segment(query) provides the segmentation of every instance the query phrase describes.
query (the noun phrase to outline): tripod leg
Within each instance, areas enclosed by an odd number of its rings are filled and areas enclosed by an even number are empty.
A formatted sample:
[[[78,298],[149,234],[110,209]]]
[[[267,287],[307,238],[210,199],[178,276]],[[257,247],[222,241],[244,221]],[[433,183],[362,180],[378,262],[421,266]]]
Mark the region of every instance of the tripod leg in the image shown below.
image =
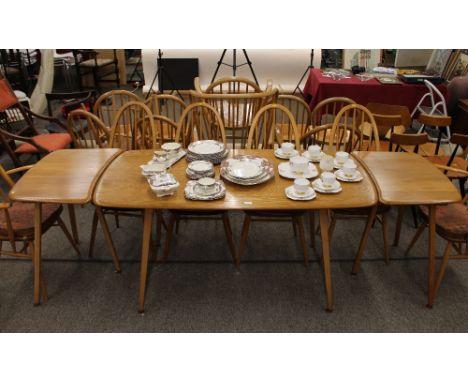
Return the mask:
[[[227,50],[228,49],[224,49],[222,54],[217,64],[217,66],[213,76],[211,82],[214,82],[215,79],[221,65]]]
[[[305,96],[303,92],[300,88],[300,85],[303,80],[305,77],[313,67],[311,66],[309,66],[305,71],[299,81],[297,85],[292,94],[293,96],[296,92],[296,90],[299,90],[300,94],[305,98]]]
[[[246,49],[243,49],[243,52],[247,62],[248,66],[249,66],[255,81],[258,86],[259,84],[257,78],[253,69],[252,64],[247,54],[247,53]]]

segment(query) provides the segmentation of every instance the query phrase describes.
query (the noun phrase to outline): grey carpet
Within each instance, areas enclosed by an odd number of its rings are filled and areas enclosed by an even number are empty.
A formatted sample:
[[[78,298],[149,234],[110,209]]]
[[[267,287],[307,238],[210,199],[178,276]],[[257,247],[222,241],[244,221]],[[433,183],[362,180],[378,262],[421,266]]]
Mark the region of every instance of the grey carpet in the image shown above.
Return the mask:
[[[305,270],[297,239],[290,223],[252,223],[247,250],[239,273],[232,265],[221,222],[182,222],[179,234],[175,236],[168,263],[151,266],[144,316],[137,313],[137,303],[142,226],[139,218],[121,218],[121,228],[115,228],[112,216],[108,218],[123,270],[121,274],[114,273],[103,237],[99,228],[94,259],[87,259],[92,207],[76,208],[80,231],[82,258],[77,258],[60,230],[54,227],[43,237],[43,272],[48,286],[49,302],[38,307],[32,305],[32,267],[29,261],[0,258],[0,331],[5,332],[465,332],[468,328],[468,262],[458,261],[450,262],[433,310],[426,308],[426,236],[422,237],[407,259],[402,255],[414,232],[408,211],[400,246],[391,248],[392,261],[388,266],[382,261],[381,232],[378,223],[372,231],[363,263],[357,276],[349,275],[364,221],[339,221],[331,244],[333,285],[335,310],[326,314],[322,272],[315,253],[310,249],[311,267]],[[235,238],[239,237],[243,214],[234,212],[231,217]],[[390,232],[393,236],[395,212],[391,213]],[[445,244],[438,239],[438,255]]]

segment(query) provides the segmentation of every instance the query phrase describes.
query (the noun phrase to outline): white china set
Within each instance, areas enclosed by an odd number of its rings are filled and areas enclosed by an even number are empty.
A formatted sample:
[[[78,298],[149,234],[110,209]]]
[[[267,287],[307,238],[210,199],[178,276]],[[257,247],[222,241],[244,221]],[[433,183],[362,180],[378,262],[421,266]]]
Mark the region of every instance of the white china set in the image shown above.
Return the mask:
[[[274,165],[267,159],[259,157],[247,155],[240,155],[224,160],[221,164],[220,173],[223,178],[233,183],[249,186],[263,183],[274,177]]]
[[[229,151],[222,142],[220,142],[213,140],[200,140],[191,143],[188,147],[187,151],[187,161],[191,162],[194,161],[201,160],[208,161],[214,164],[218,164],[228,155]]]

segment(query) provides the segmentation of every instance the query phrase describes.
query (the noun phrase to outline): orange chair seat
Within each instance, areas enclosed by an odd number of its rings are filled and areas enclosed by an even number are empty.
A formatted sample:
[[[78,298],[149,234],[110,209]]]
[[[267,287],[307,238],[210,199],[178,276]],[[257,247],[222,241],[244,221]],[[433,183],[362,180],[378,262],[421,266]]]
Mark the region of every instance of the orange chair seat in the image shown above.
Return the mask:
[[[425,158],[434,164],[442,165],[447,167],[450,156],[428,156]],[[459,169],[463,170],[467,170],[468,163],[464,159],[460,157],[456,156],[450,166]],[[449,170],[446,174],[450,179],[459,178],[466,178],[467,176],[463,174],[452,171]]]
[[[29,203],[15,202],[8,210],[15,238],[30,239],[34,238],[34,203]],[[42,206],[42,232],[44,233],[48,230],[61,214],[63,207],[59,204],[44,203]],[[4,237],[8,237],[8,228],[5,213],[0,212],[0,236]]]
[[[437,205],[435,214],[436,226],[436,231],[443,237],[448,240],[458,242],[464,242],[468,237],[468,207],[463,203],[454,203],[450,204],[438,206]],[[428,206],[420,206],[420,210],[426,220],[428,220]]]
[[[58,150],[63,149],[69,145],[72,141],[72,137],[67,133],[53,133],[49,134],[44,134],[38,135],[32,138],[34,142],[38,144],[46,149],[50,152]],[[24,143],[18,147],[14,152],[20,154],[29,153],[38,153],[39,151],[36,147],[29,143]]]

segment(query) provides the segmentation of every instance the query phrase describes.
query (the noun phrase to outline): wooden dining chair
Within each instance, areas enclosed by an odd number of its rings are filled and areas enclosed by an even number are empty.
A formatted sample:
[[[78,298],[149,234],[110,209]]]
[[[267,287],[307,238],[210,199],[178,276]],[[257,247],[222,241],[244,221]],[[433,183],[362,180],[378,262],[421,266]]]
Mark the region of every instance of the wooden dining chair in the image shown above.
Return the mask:
[[[110,131],[100,119],[94,114],[83,109],[72,110],[68,115],[67,122],[68,130],[73,140],[73,146],[80,149],[99,148],[104,148],[108,146],[110,135]]]
[[[300,150],[300,133],[298,129],[293,115],[285,106],[277,104],[270,104],[265,106],[256,114],[249,132],[246,149],[272,149],[276,145],[281,144],[284,138],[293,143],[296,149]],[[237,258],[237,266],[240,267],[240,261],[244,254],[247,242],[250,225],[253,221],[268,222],[292,222],[294,233],[298,231],[303,257],[304,265],[308,268],[309,262],[305,237],[303,220],[304,210],[295,210],[283,211],[270,210],[266,211],[262,210],[244,210],[245,214],[239,246]],[[287,119],[287,129],[283,130],[286,134],[284,136],[276,124],[279,113],[284,113],[286,117],[281,119],[282,123]]]
[[[113,124],[116,116],[121,107],[127,103],[133,101],[142,101],[136,94],[126,90],[120,89],[118,90],[112,90],[102,94],[96,101],[93,108],[93,113],[101,119],[109,129]]]
[[[244,77],[231,76],[227,76],[219,79],[215,81],[208,85],[204,91],[202,90],[203,93],[213,94],[214,93],[229,94],[252,93],[261,93],[262,89],[253,81],[249,79]],[[201,90],[198,84],[198,89]]]
[[[222,119],[227,138],[227,142],[231,148],[244,148],[247,140],[248,131],[257,112],[266,104],[275,103],[278,96],[278,89],[273,89],[268,91],[262,92],[230,93],[203,93],[191,91],[190,96],[192,102],[204,102],[214,107]]]
[[[301,133],[301,141],[305,149],[312,144],[310,137],[314,137],[314,144],[318,144],[324,147],[327,143],[329,133],[331,132],[331,128],[334,120],[339,111],[345,106],[356,103],[352,99],[345,97],[332,97],[323,100],[317,104],[311,112],[310,123],[308,127]]]
[[[450,142],[453,148],[450,155],[438,155],[426,156],[426,158],[440,168],[451,181],[458,180],[460,191],[463,197],[465,196],[465,185],[467,178],[463,172],[456,171],[459,169],[464,170],[468,170],[468,163],[466,159],[468,154],[468,135],[455,133],[450,137]]]
[[[297,127],[299,131],[301,138],[308,129],[311,122],[311,111],[309,106],[303,98],[297,96],[291,95],[282,95],[284,94],[278,96],[277,100],[277,104],[283,105],[292,113],[295,119]]]
[[[439,151],[443,136],[445,135],[447,141],[450,142],[451,137],[450,132],[450,127],[452,120],[451,116],[445,115],[433,115],[422,113],[417,117],[417,121],[422,125],[418,132],[425,132],[428,128],[437,129],[437,134],[436,145],[434,155],[439,155]]]
[[[216,140],[226,144],[226,140],[223,123],[221,118],[217,112],[211,105],[201,102],[197,102],[189,105],[184,111],[179,121],[175,141],[180,143],[185,148],[194,141],[207,139],[212,140]],[[169,210],[170,216],[167,228],[167,235],[163,255],[163,261],[167,260],[170,250],[170,246],[174,232],[174,225],[176,235],[178,232],[180,221],[196,220],[200,221],[217,220],[222,220],[228,245],[232,258],[234,264],[236,264],[236,255],[231,226],[229,218],[228,211],[222,210],[191,210]]]
[[[99,52],[91,49],[73,49],[72,53],[74,57],[75,65],[78,81],[79,89],[83,91],[84,85],[83,80],[86,75],[90,75],[92,76],[94,88],[101,90],[101,82],[115,82],[117,87],[120,87],[120,83],[118,62],[116,50],[113,49],[113,58],[99,58]]]
[[[465,196],[462,202],[442,205],[438,205],[435,210],[435,215],[436,233],[447,242],[439,268],[434,285],[433,293],[434,299],[439,289],[447,267],[448,260],[453,259],[468,259],[468,196]],[[428,225],[429,217],[429,210],[427,206],[419,206],[420,213],[423,219],[422,223],[416,232],[404,255],[407,256],[422,234]],[[468,171],[458,170],[464,172],[467,177]],[[452,254],[455,250],[455,255]]]
[[[15,183],[11,176],[29,170],[33,165],[23,166],[6,171],[0,163],[0,175],[6,185],[0,188],[0,255],[11,256],[21,258],[28,258],[32,260],[34,249],[35,224],[34,211],[35,207],[34,203],[12,202],[7,196],[9,191]],[[52,226],[59,226],[74,249],[78,256],[80,256],[80,251],[75,241],[69,232],[61,216],[63,209],[62,205],[58,204],[42,203],[41,226],[42,235],[46,233]],[[45,303],[47,299],[46,286],[41,272],[40,277],[42,299]],[[4,248],[3,243],[5,242],[9,243],[11,248],[10,250]]]

